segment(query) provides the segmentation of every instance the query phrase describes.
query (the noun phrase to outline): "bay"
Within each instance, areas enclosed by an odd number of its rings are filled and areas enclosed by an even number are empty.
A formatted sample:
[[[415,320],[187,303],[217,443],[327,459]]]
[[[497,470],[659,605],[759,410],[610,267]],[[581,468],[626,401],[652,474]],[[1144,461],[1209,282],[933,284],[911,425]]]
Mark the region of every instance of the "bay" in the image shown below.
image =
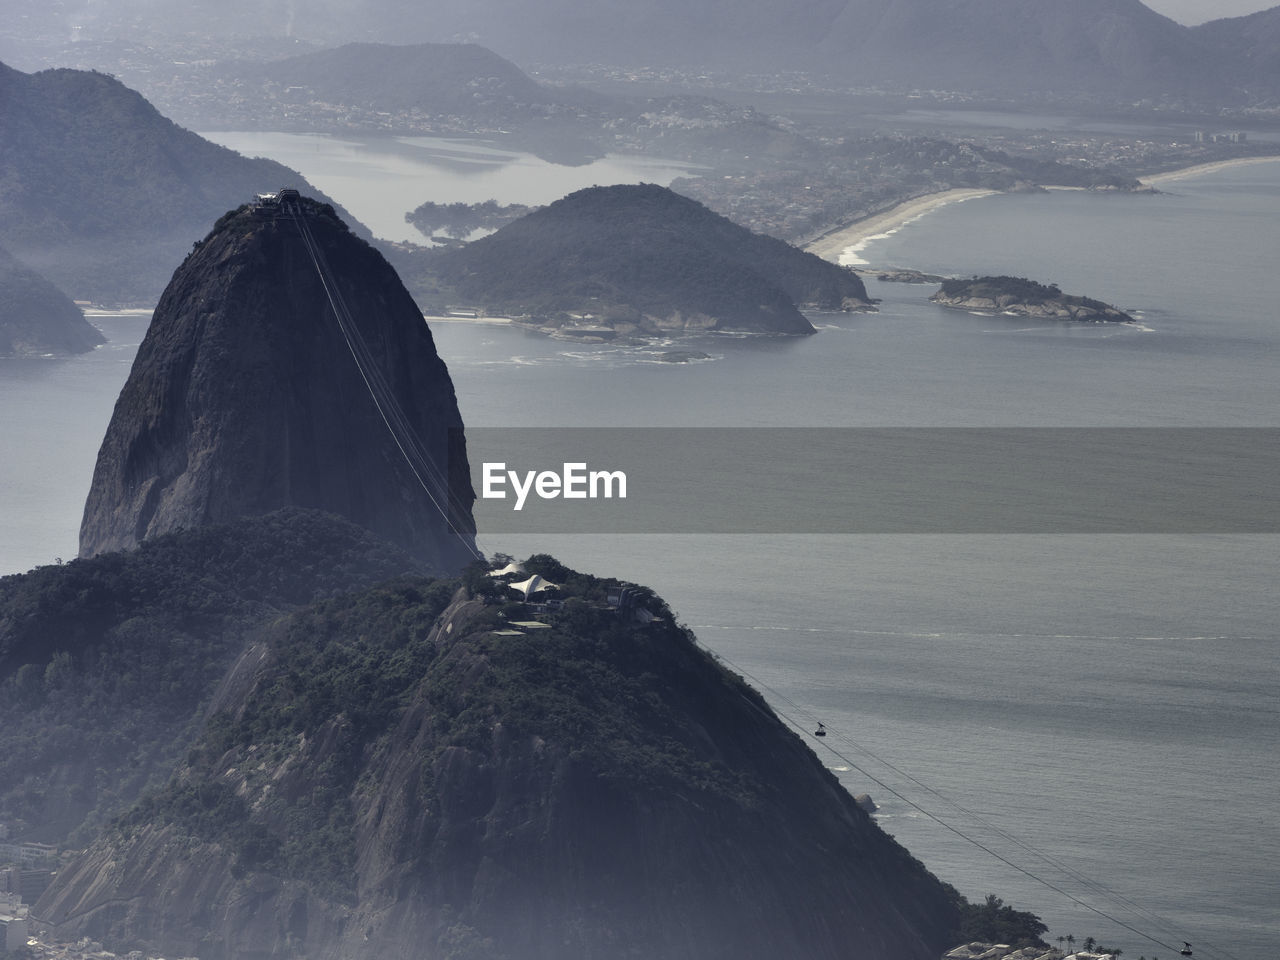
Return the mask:
[[[1134,956],[1167,956],[1186,939],[1202,957],[1262,958],[1280,936],[1280,833],[1272,822],[1280,725],[1275,696],[1280,539],[1273,536],[598,536],[480,537],[486,551],[551,552],[573,567],[648,584],[664,595],[705,645],[754,682],[803,736],[821,719],[831,736],[809,742],[850,791],[875,797],[881,824],[943,878],[976,899],[992,893],[1046,918],[1053,936],[1095,937]],[[932,288],[872,283],[883,304],[877,314],[815,315],[819,333],[806,339],[710,338],[691,345],[711,359],[686,365],[655,362],[663,345],[568,345],[505,326],[457,322],[432,325],[469,426],[1275,426],[1280,410],[1279,284],[1270,266],[1280,221],[1280,164],[1226,170],[1173,184],[1160,196],[1065,193],[980,199],[940,210],[871,245],[867,259],[941,272],[1023,274],[1138,311],[1133,326],[1049,324],[944,311],[927,302]],[[96,444],[145,320],[96,317],[113,341],[81,359],[0,363],[0,404],[23,413],[0,424],[0,571],[71,555]]]

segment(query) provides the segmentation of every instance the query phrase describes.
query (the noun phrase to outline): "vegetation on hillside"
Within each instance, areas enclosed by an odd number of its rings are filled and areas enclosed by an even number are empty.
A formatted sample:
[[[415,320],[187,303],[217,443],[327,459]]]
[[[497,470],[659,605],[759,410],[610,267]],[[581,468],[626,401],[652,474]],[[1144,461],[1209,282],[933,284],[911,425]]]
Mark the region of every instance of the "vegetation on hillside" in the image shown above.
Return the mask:
[[[159,538],[134,553],[82,560],[0,580],[0,666],[12,743],[0,772],[11,788],[0,800],[0,816],[11,822],[54,797],[57,771],[81,763],[81,806],[92,811],[77,836],[88,841],[108,814],[122,812],[103,836],[127,862],[130,840],[166,827],[165,849],[208,844],[228,859],[232,879],[261,875],[299,882],[329,904],[356,903],[358,862],[364,902],[366,857],[381,857],[405,882],[467,886],[478,867],[458,831],[473,830],[479,803],[496,802],[483,821],[502,838],[532,817],[579,817],[569,829],[605,830],[653,808],[679,833],[687,817],[713,816],[731,833],[793,810],[807,823],[824,802],[763,771],[794,769],[805,749],[786,735],[759,694],[701,649],[652,590],[574,571],[546,554],[529,557],[523,567],[559,585],[558,604],[532,609],[478,563],[455,580],[404,575],[401,559],[347,525],[322,515],[288,511],[265,518]],[[1030,942],[1045,928],[1031,915],[1012,911],[994,897],[976,907],[938,883],[900,847],[874,845],[875,869],[918,896],[938,896],[936,922],[954,909],[963,919],[954,938]],[[381,837],[406,849],[372,851],[357,845],[372,812],[391,802],[407,774],[412,803]],[[535,836],[485,842],[496,857],[529,856]],[[484,901],[463,919],[492,924],[494,901]],[[472,776],[506,782],[498,802]],[[254,656],[234,671],[228,668],[252,640]],[[612,857],[637,841],[624,836],[607,846]]]
[[[202,709],[230,664],[270,619],[335,591],[382,580],[415,568],[412,560],[353,525],[327,514],[291,509],[261,517],[155,538],[134,551],[79,559],[0,579],[0,721],[9,748],[0,753],[0,820],[25,825],[25,836],[49,842],[85,842],[100,823],[130,805],[151,777],[164,777],[199,729]]]
[[[976,942],[1006,944],[1016,948],[1027,946],[1048,947],[1042,936],[1049,928],[1033,913],[1015,910],[993,894],[989,894],[983,903],[971,903],[960,899],[961,921],[955,937],[956,942]]]
[[[527,566],[560,583],[564,605],[546,618],[550,628],[515,636],[493,633],[506,624],[498,609],[507,591],[479,565],[462,580],[405,580],[320,602],[295,615],[272,636],[271,661],[240,710],[214,716],[181,771],[163,790],[151,793],[117,824],[125,832],[150,823],[174,823],[186,834],[223,845],[241,866],[311,883],[328,896],[350,897],[355,855],[353,802],[367,758],[386,743],[410,701],[428,702],[437,734],[421,764],[425,778],[447,752],[457,748],[489,752],[496,724],[512,738],[533,737],[563,745],[598,775],[612,781],[719,794],[750,802],[752,791],[739,772],[698,759],[686,708],[706,693],[706,681],[736,685],[742,695],[757,698],[741,681],[717,670],[692,647],[691,639],[652,591],[632,586],[633,603],[621,611],[606,601],[621,585],[569,570],[548,556],[532,557]],[[466,581],[489,603],[446,638],[434,632],[439,616]],[[325,741],[324,753],[300,759],[305,741]],[[236,768],[250,787],[239,791],[223,774]],[[250,804],[267,781],[272,784],[267,804]],[[643,626],[633,616],[641,607],[659,619]],[[292,778],[279,773],[297,763],[309,764]]]
[[[717,319],[719,327],[802,333],[812,329],[796,309],[799,303],[837,310],[850,303],[866,304],[866,291],[857,275],[778,240],[753,233],[708,210],[701,204],[655,185],[586,188],[511,223],[497,232],[459,249],[435,252],[408,268],[418,276],[415,293],[479,305],[492,312],[538,317],[575,312],[610,321],[641,323],[642,318],[700,314]]]
[[[535,773],[520,766],[518,744],[535,744],[544,764],[559,769],[564,757],[594,785],[588,794],[607,809],[609,796],[678,797],[700,809],[754,810],[775,802],[787,785],[761,782],[753,773],[762,748],[757,736],[720,728],[727,704],[746,701],[756,716],[769,710],[756,692],[701,651],[660,598],[646,588],[628,584],[629,600],[618,606],[621,583],[576,572],[544,554],[525,560],[524,569],[558,584],[560,604],[535,614],[479,563],[455,580],[404,579],[318,602],[276,627],[253,688],[212,718],[177,774],[116,822],[117,841],[162,824],[176,830],[178,842],[212,843],[231,858],[233,874],[261,873],[303,883],[332,903],[356,903],[356,865],[370,855],[358,848],[361,816],[390,802],[384,791],[387,768],[417,770],[412,824],[397,829],[411,830],[418,848],[402,851],[398,872],[415,870],[420,860],[436,876],[474,868],[448,838],[461,828],[444,811],[485,802],[457,774],[459,762],[496,780],[521,782]],[[1034,944],[1045,928],[1034,915],[1013,910],[994,897],[977,906],[945,887],[960,920],[951,938]],[[552,800],[529,783],[532,793],[505,801],[529,805],[526,817]],[[490,831],[512,830],[504,804],[484,814]],[[430,719],[422,729],[404,719],[410,710]],[[536,615],[543,629],[511,628]],[[420,754],[405,758],[410,743]]]

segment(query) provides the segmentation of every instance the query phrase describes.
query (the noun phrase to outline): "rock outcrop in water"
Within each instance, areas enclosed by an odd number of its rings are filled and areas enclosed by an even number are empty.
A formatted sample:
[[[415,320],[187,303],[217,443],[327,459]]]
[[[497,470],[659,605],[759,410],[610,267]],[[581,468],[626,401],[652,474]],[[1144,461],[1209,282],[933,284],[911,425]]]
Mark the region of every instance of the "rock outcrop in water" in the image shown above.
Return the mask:
[[[59,877],[34,910],[63,940],[89,935],[114,949],[225,960],[300,956],[313,960],[577,960],[634,956],[658,960],[843,960],[932,960],[955,941],[959,899],[873,822],[803,741],[779,722],[761,697],[697,646],[658,597],[639,587],[621,607],[606,602],[620,584],[574,573],[544,556],[525,565],[562,585],[563,608],[530,627],[526,608],[499,612],[492,579],[472,575],[470,593],[456,582],[403,582],[328,601],[299,614],[246,653],[220,686],[205,730],[165,789],[145,799]]]
[[[1134,318],[1115,307],[1093,298],[1063,294],[1056,285],[1046,285],[1024,278],[1005,276],[987,276],[968,279],[950,279],[943,282],[941,289],[929,299],[945,307],[969,311],[1002,313],[1048,320],[1062,320],[1096,322],[1132,322]]]
[[[385,259],[346,228],[329,207],[298,197],[286,205],[245,206],[223,217],[175,273],[154,314],[102,443],[81,527],[81,555],[129,548],[156,534],[297,506],[329,511],[365,527],[441,570],[457,570],[471,555],[473,500],[460,417],[451,380],[420,313]],[[314,242],[318,268],[299,224]]]

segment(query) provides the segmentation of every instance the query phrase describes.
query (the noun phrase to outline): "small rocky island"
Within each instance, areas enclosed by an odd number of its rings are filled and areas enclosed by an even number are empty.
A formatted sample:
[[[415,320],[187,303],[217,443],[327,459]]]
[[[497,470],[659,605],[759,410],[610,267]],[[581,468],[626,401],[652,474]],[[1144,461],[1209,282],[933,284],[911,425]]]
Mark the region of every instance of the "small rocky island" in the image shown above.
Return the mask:
[[[1063,294],[1055,284],[1044,284],[1024,278],[1005,276],[987,276],[967,279],[950,279],[942,282],[941,289],[930,298],[934,302],[947,307],[969,311],[997,312],[1050,320],[1066,320],[1088,322],[1132,322],[1134,318],[1115,307],[1093,298]]]
[[[384,258],[349,229],[332,207],[288,189],[225,213],[175,272],[159,302],[116,405],[98,456],[81,527],[81,556],[131,549],[146,538],[294,506],[337,514],[385,538],[439,572],[456,572],[474,557],[471,489],[460,415],[450,375],[414,302]],[[329,290],[342,290],[336,315]]]

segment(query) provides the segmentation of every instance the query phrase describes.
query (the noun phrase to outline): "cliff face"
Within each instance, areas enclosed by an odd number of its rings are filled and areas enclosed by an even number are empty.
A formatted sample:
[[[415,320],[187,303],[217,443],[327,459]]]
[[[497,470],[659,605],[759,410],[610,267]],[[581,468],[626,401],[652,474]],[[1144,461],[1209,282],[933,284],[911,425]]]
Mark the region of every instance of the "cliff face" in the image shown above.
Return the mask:
[[[384,537],[442,570],[454,570],[467,560],[474,527],[462,425],[449,375],[417,308],[388,264],[371,247],[353,236],[329,208],[301,199],[297,206],[325,267],[317,269],[296,221],[278,206],[242,209],[226,216],[178,269],[161,299],[120,396],[101,448],[81,527],[81,555],[130,548],[149,536],[291,506],[309,507],[338,514]]]
[[[785,728],[756,693],[697,648],[656,597],[641,600],[659,619],[645,626],[591,601],[601,582],[572,574],[571,599],[546,629],[521,632],[500,621],[492,605],[423,588],[376,591],[299,617],[263,658],[256,678],[211,726],[173,782],[61,874],[34,911],[64,938],[91,935],[112,944],[219,959],[297,955],[319,960],[465,957],[546,960],[636,955],[661,960],[775,960],[784,957],[920,960],[940,954],[958,918],[953,894],[875,825],[800,739]]]

